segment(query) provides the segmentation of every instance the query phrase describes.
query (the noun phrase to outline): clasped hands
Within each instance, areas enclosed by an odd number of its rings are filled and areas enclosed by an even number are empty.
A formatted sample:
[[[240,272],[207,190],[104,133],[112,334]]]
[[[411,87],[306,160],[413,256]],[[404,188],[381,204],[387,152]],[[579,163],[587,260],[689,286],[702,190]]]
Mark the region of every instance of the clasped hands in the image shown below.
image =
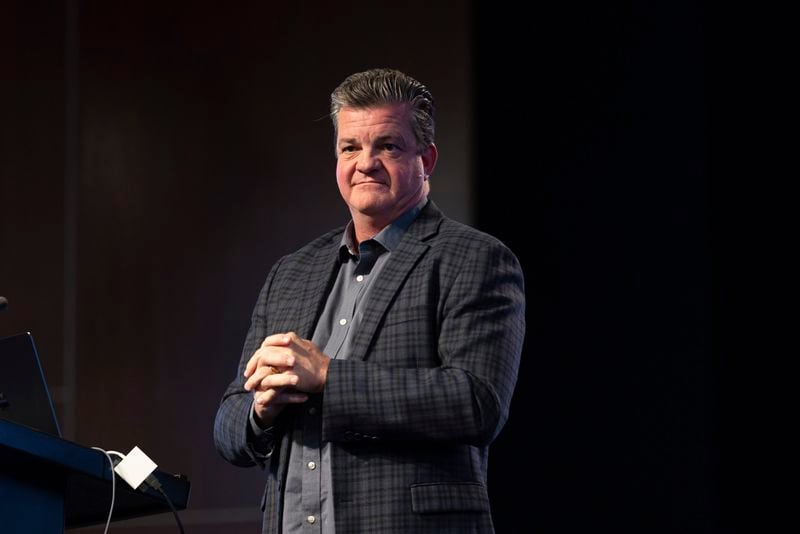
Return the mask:
[[[271,425],[275,418],[286,405],[307,402],[309,393],[318,393],[322,391],[327,379],[327,373],[330,360],[313,342],[299,337],[293,332],[268,336],[247,363],[244,373],[246,380],[244,386],[245,390],[254,392],[253,410],[258,421],[263,426]]]

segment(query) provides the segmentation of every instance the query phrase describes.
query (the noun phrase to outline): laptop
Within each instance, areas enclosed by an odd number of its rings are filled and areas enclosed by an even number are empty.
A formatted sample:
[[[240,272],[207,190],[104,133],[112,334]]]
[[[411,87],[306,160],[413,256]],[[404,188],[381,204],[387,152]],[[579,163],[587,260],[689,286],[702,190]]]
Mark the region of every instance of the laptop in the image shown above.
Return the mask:
[[[29,332],[0,339],[0,418],[16,423],[56,436],[61,437],[60,431],[52,401],[46,382],[33,338]]]

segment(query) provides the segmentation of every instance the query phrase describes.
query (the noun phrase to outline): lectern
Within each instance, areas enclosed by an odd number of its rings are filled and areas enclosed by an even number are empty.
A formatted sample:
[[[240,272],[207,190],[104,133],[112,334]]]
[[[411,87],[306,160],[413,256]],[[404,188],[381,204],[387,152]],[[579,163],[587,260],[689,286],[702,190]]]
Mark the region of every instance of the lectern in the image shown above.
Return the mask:
[[[111,498],[111,482],[113,474],[105,455],[99,451],[5,420],[0,420],[0,530],[4,533],[61,533],[66,529],[104,523],[107,519]],[[112,521],[171,511],[161,494],[153,490],[134,490],[118,477]],[[157,470],[154,474],[177,510],[186,509],[191,485],[187,479]]]

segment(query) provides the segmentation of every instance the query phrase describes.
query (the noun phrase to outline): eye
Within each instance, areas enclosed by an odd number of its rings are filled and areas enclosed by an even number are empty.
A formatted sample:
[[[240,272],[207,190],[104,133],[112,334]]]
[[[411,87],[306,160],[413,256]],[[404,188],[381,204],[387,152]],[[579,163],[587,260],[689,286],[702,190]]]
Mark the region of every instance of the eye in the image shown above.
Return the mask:
[[[399,146],[396,145],[392,143],[386,143],[383,145],[383,149],[389,152],[395,152],[399,150]]]
[[[347,146],[343,146],[340,150],[341,153],[350,153],[355,151],[356,149],[356,147],[352,145],[345,145]]]

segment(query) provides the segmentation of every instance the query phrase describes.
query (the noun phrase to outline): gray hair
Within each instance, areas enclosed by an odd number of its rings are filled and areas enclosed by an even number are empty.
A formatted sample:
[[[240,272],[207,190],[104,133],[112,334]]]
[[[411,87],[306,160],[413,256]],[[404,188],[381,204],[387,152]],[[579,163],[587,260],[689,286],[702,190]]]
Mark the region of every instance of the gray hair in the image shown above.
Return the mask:
[[[392,103],[408,103],[411,107],[412,117],[411,124],[420,152],[434,143],[435,123],[434,115],[435,111],[433,96],[425,86],[414,78],[394,69],[380,68],[353,74],[346,78],[331,94],[331,110],[330,115],[333,122],[335,136],[338,128],[338,112],[345,107],[360,109],[366,109]]]

